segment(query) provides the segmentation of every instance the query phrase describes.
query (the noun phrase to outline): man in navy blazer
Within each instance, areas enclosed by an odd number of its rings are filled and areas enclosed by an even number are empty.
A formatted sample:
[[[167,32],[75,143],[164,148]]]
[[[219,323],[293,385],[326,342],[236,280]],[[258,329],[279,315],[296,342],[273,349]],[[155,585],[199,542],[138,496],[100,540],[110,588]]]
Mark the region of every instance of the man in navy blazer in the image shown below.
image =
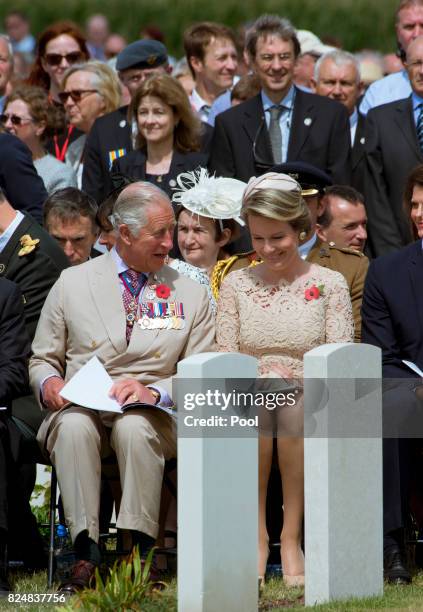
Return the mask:
[[[42,224],[42,208],[47,196],[43,181],[37,173],[32,162],[32,157],[30,151],[27,146],[16,137],[12,135],[4,133],[0,133],[0,188],[4,193],[14,208],[25,213],[29,213],[38,223]]]
[[[233,177],[246,182],[253,176],[263,174],[276,164],[292,161],[307,162],[329,174],[335,184],[350,184],[350,130],[347,110],[341,103],[321,96],[304,92],[293,85],[295,61],[300,51],[300,46],[294,29],[288,21],[273,15],[263,15],[247,33],[246,46],[254,72],[258,75],[262,89],[258,95],[237,106],[217,116],[212,140],[209,167],[218,176]]]
[[[409,438],[423,438],[423,404],[418,396],[423,387],[423,381],[403,360],[411,362],[423,371],[423,198],[423,164],[409,176],[405,190],[405,200],[408,205],[417,241],[399,250],[372,261],[367,274],[362,305],[362,342],[382,348],[383,400],[383,422],[384,548],[385,576],[390,582],[409,583],[412,579],[403,561],[403,537],[409,511],[409,488],[412,472],[411,450],[416,443]]]

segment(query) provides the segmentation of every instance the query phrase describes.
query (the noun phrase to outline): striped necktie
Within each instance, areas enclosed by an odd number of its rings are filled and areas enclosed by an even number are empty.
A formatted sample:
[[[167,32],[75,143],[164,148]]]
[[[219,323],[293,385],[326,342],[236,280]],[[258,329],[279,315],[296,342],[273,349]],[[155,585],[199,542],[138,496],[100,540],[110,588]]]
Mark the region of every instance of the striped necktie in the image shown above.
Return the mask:
[[[273,155],[274,163],[278,164],[282,163],[282,134],[280,124],[280,118],[283,111],[283,106],[274,106],[269,109],[270,115],[269,129],[269,133]]]
[[[416,128],[418,141],[419,143],[420,150],[423,154],[423,103],[422,103],[418,105],[419,113],[417,120]]]

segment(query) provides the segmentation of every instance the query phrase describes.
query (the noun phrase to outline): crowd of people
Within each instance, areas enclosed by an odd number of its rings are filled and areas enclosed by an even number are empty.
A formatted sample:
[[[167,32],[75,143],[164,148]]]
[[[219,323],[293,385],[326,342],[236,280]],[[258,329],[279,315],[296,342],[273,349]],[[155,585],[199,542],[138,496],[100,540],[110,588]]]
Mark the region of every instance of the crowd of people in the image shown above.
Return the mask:
[[[240,352],[257,357],[260,378],[293,381],[302,389],[303,357],[308,350],[330,342],[366,342],[382,348],[382,375],[391,382],[384,387],[384,413],[397,428],[383,443],[385,578],[392,583],[411,583],[405,552],[405,530],[421,496],[416,462],[416,428],[402,429],[402,417],[418,424],[423,368],[423,218],[423,0],[400,0],[395,17],[398,52],[384,57],[368,49],[356,54],[324,43],[310,31],[298,30],[283,16],[263,14],[237,34],[225,25],[206,21],[193,24],[183,33],[184,59],[169,57],[160,29],[147,26],[133,43],[111,31],[104,15],[91,16],[84,31],[70,21],[52,23],[35,40],[25,14],[12,10],[5,19],[6,34],[0,35],[0,595],[9,594],[8,559],[21,559],[28,570],[45,566],[45,552],[29,503],[35,479],[35,461],[22,452],[22,422],[36,436],[40,452],[56,469],[66,523],[77,559],[70,576],[58,588],[68,595],[90,585],[102,555],[99,543],[102,459],[114,457],[120,473],[120,493],[114,498],[117,528],[126,531],[144,559],[156,542],[160,530],[159,517],[175,526],[175,507],[161,508],[164,464],[177,456],[172,382],[178,363],[187,356],[211,351]],[[266,509],[276,501],[268,480],[273,465],[280,470],[283,498],[280,552],[284,582],[289,586],[304,585],[302,400],[272,416],[274,436],[259,435],[259,507],[258,578],[264,582],[269,553],[269,528]],[[61,394],[64,385],[96,355],[114,382],[109,396],[133,408],[120,415],[68,402]],[[159,578],[154,564],[150,576]]]

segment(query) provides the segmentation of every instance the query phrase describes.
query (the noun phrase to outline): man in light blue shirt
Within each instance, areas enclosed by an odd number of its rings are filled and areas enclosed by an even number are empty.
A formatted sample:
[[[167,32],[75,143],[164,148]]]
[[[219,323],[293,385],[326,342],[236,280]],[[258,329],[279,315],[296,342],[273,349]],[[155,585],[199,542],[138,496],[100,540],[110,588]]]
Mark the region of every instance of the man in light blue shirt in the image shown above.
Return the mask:
[[[405,69],[397,73],[391,74],[377,81],[370,86],[367,91],[360,106],[360,113],[366,115],[371,108],[408,97],[411,92],[411,87],[409,78]],[[396,21],[395,28],[400,57],[404,61],[409,44],[419,36],[423,34],[423,0],[403,0],[400,4],[396,14]]]

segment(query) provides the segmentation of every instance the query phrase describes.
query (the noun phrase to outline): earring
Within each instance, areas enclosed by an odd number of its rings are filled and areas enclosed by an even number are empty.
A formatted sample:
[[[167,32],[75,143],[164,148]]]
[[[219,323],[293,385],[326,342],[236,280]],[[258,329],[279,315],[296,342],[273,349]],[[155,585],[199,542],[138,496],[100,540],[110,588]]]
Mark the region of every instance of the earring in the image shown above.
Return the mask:
[[[307,235],[305,231],[301,231],[299,235],[299,240],[302,241],[306,238],[306,234]]]

